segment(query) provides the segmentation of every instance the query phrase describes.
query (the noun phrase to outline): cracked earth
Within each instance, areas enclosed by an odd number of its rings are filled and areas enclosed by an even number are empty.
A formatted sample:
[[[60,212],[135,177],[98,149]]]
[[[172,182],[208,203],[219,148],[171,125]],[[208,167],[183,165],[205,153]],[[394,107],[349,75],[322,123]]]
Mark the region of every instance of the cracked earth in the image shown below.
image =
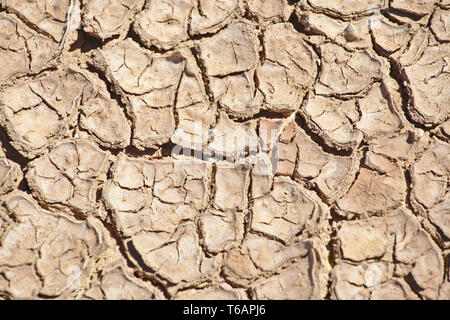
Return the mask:
[[[85,0],[0,0],[0,169],[0,299],[450,299],[450,68],[450,0]]]

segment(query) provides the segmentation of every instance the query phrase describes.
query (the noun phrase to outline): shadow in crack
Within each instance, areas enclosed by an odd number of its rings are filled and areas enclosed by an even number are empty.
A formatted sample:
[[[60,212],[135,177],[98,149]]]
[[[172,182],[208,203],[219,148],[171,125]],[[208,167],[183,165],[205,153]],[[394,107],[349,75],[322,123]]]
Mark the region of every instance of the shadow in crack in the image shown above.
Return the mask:
[[[8,159],[9,160],[13,161],[18,164],[19,164],[22,170],[26,167],[31,160],[23,156],[11,145],[11,141],[6,131],[3,127],[0,126],[0,143],[1,143],[0,147],[3,147],[5,154]]]
[[[82,30],[78,29],[80,30],[77,30],[77,38],[74,43],[72,43],[71,47],[70,45],[69,52],[75,51],[79,49],[83,53],[96,49],[102,46],[103,45],[101,41],[100,40],[88,35],[87,33]]]

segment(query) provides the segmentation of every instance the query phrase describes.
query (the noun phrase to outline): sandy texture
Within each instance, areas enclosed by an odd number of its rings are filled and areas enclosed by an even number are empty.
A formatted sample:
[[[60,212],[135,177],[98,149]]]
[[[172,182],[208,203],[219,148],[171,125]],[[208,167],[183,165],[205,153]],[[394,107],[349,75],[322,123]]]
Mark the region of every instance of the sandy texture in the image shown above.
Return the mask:
[[[450,70],[450,1],[440,0],[342,0],[83,0],[39,1],[0,0],[0,60],[5,62],[0,69],[0,299],[450,299]]]

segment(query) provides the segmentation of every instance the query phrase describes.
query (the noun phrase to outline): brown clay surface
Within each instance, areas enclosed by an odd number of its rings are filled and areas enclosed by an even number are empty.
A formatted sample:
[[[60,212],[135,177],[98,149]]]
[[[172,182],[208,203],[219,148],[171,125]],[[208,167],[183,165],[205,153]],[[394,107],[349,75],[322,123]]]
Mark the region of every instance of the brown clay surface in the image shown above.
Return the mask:
[[[450,299],[450,2],[445,0],[342,0],[40,0],[36,1],[0,0],[0,60],[5,62],[0,69],[0,299]]]

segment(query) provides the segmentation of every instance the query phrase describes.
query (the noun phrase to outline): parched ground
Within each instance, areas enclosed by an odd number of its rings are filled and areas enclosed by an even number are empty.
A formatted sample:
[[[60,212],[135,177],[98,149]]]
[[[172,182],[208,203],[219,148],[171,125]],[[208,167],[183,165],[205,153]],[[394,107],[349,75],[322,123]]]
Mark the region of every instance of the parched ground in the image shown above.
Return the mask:
[[[135,0],[0,0],[0,275],[0,299],[450,299],[450,68],[450,0]]]

